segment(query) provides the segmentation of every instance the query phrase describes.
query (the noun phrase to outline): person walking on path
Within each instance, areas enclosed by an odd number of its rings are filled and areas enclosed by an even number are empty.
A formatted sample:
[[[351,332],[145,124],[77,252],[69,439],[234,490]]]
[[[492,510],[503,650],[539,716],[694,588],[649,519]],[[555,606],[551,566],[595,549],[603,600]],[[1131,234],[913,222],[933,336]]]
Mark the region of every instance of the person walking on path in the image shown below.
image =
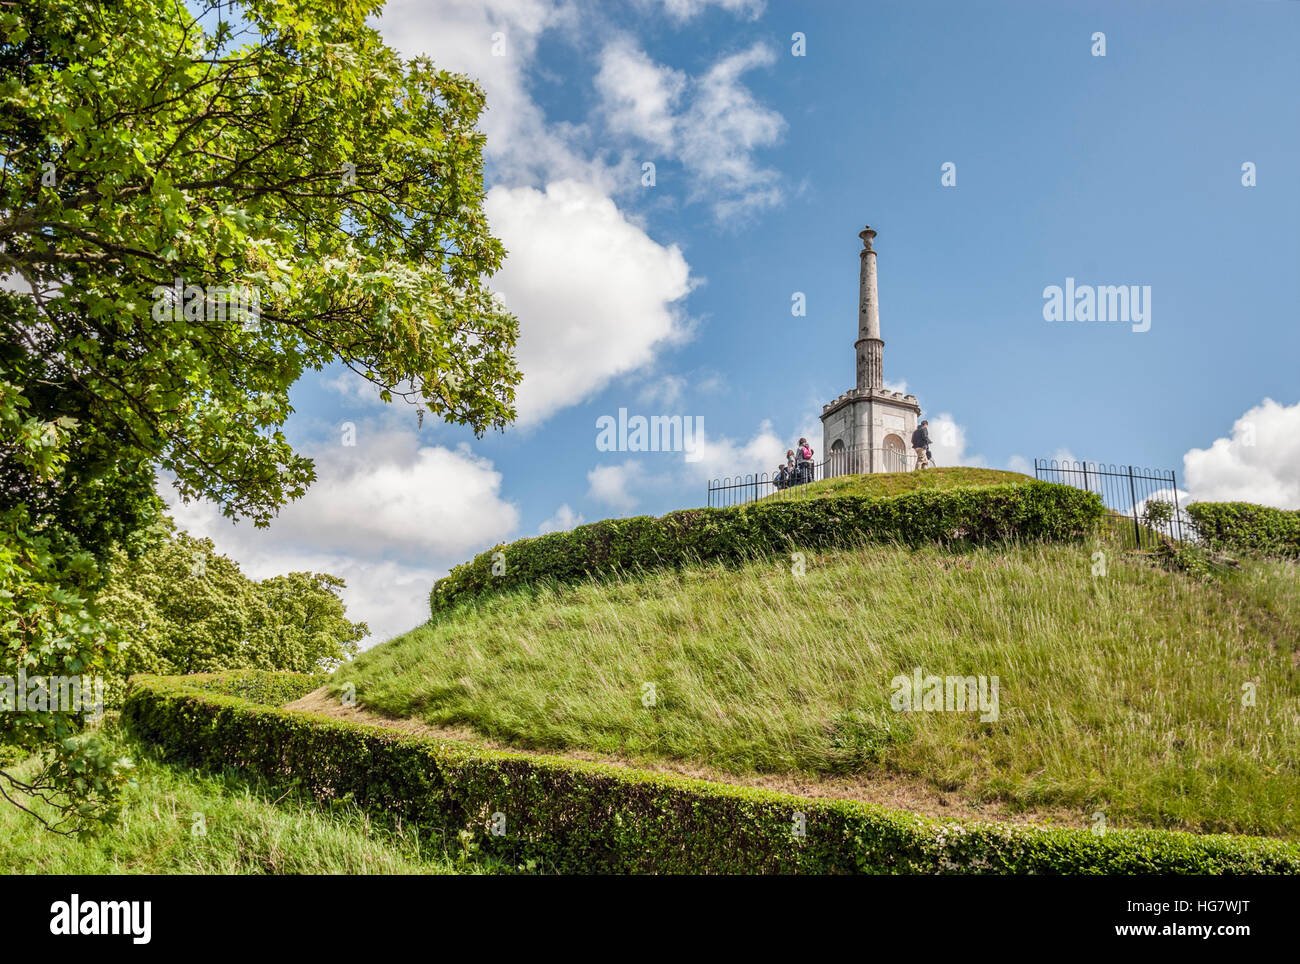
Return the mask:
[[[923,420],[912,434],[911,443],[916,455],[916,464],[915,469],[925,468],[929,463],[928,457],[931,440],[928,429],[928,420]]]

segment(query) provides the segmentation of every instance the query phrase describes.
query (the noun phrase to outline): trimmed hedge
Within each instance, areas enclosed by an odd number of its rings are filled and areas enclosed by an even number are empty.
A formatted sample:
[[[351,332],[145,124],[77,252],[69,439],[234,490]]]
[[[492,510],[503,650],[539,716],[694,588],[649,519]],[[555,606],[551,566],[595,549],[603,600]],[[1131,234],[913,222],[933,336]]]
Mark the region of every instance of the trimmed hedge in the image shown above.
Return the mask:
[[[134,732],[172,760],[209,770],[237,767],[279,784],[295,782],[322,800],[349,799],[366,810],[516,864],[532,861],[543,871],[579,873],[1159,873],[1224,874],[1300,872],[1300,845],[1268,839],[1160,831],[1112,831],[1100,836],[1084,830],[941,821],[852,801],[814,799],[554,757],[487,750],[400,733],[385,728],[262,706],[197,688],[184,677],[134,677],[123,718]],[[493,834],[493,814],[504,814],[504,835]],[[795,836],[800,813],[805,835]]]
[[[229,696],[240,697],[252,703],[271,706],[279,706],[296,700],[325,684],[329,678],[329,674],[322,672],[308,674],[250,669],[187,675],[183,678],[194,688]]]
[[[964,539],[979,542],[1011,539],[1076,540],[1094,531],[1106,510],[1099,495],[1065,485],[1033,481],[1013,484],[918,491],[885,498],[846,496],[761,502],[733,508],[680,510],[658,518],[646,516],[603,521],[499,546],[457,567],[434,585],[429,598],[433,614],[486,593],[551,580],[564,583],[626,571],[678,567],[695,562],[730,561],[797,548],[826,549],[851,546],[864,540],[915,543]]]
[[[1195,524],[1199,535],[1207,547],[1220,551],[1242,551],[1294,558],[1300,557],[1300,512],[1284,510],[1242,502],[1217,503],[1197,502],[1187,507],[1186,511]]]

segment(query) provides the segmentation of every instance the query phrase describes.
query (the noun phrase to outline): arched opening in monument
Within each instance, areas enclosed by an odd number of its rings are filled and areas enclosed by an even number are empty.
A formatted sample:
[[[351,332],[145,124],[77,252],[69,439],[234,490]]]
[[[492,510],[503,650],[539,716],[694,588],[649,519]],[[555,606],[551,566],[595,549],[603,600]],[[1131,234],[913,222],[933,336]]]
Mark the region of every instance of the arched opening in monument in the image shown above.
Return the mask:
[[[884,438],[883,465],[883,472],[899,472],[906,471],[906,451],[903,441],[898,435],[890,434]]]
[[[842,475],[848,472],[845,456],[845,446],[842,439],[836,439],[830,447],[828,471],[825,473],[826,477]]]

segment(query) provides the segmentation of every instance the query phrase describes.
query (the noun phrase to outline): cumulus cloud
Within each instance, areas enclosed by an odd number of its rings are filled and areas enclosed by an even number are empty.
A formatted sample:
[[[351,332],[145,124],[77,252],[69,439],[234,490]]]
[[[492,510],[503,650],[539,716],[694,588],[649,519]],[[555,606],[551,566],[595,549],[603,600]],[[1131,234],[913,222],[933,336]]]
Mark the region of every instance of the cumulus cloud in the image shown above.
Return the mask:
[[[738,441],[724,436],[712,437],[705,431],[694,452],[686,470],[697,479],[753,474],[774,471],[779,463],[784,462],[786,451],[792,447],[797,435],[786,438],[777,435],[770,420],[763,420],[753,435],[748,440]],[[820,438],[820,434],[813,436],[804,431],[804,435],[815,441]]]
[[[686,87],[687,80],[684,73],[658,64],[625,37],[606,46],[601,55],[600,67],[593,81],[601,97],[607,123],[612,131],[633,136],[666,152],[675,148],[678,102]]]
[[[761,14],[765,6],[763,0],[662,0],[663,9],[676,20],[683,22],[695,18],[712,6],[716,6],[725,11],[755,19]]]
[[[541,523],[538,528],[539,534],[571,530],[585,521],[581,513],[577,513],[566,503],[561,505],[551,517]]]
[[[957,422],[951,413],[943,412],[936,416],[928,416],[930,433],[932,441],[931,450],[937,465],[946,467],[959,466],[983,466],[987,463],[982,456],[971,454],[966,451],[968,442],[965,427]],[[910,439],[904,439],[905,443],[910,447]]]
[[[649,375],[636,387],[636,399],[640,405],[660,408],[661,412],[679,408],[689,392],[696,397],[720,393],[726,389],[726,378],[719,372],[711,368],[705,367],[683,373],[669,373]]]
[[[467,74],[481,84],[486,96],[486,108],[479,125],[487,137],[486,154],[494,180],[539,185],[552,178],[571,177],[610,188],[615,177],[607,166],[574,147],[585,132],[580,128],[548,124],[544,112],[528,92],[527,73],[542,35],[549,29],[575,27],[579,15],[574,4],[547,0],[442,0],[436,4],[423,0],[387,0],[378,26],[386,42],[408,57],[427,54],[437,67]]]
[[[368,621],[374,642],[405,630],[427,618],[427,594],[434,578],[483,547],[503,540],[519,527],[519,510],[500,496],[501,476],[488,460],[475,456],[465,445],[454,449],[421,445],[414,431],[383,430],[364,423],[358,427],[355,446],[322,443],[304,450],[316,460],[318,479],[303,498],[285,507],[267,529],[259,530],[245,523],[232,524],[209,502],[181,503],[169,486],[159,488],[179,525],[195,535],[212,539],[220,551],[237,559],[253,579],[296,570],[328,571],[349,581],[345,596],[351,618]]]
[[[587,473],[587,477],[589,484],[588,497],[621,510],[629,510],[638,504],[639,498],[632,489],[645,478],[644,466],[638,461],[630,460],[621,464],[597,466]]]
[[[509,308],[522,319],[517,359],[525,377],[516,394],[520,426],[534,425],[561,408],[580,402],[616,378],[652,363],[660,347],[681,342],[689,332],[678,304],[691,288],[690,270],[678,247],[657,244],[620,212],[614,202],[591,185],[567,180],[549,185],[545,193],[529,187],[493,187],[486,200],[487,213],[511,253],[493,282]]]
[[[775,205],[782,199],[776,171],[758,166],[752,151],[778,142],[786,125],[780,114],[759,104],[740,80],[745,73],[759,66],[770,66],[777,58],[772,48],[760,43],[716,63],[700,81],[693,103],[683,119],[679,151],[684,164],[695,174],[698,182],[693,197],[718,197],[713,206],[715,217],[724,222],[746,212]]]
[[[749,438],[737,440],[726,436],[713,436],[702,430],[692,453],[659,453],[630,458],[620,464],[597,466],[588,473],[589,489],[587,495],[617,509],[627,511],[638,505],[650,494],[680,494],[683,487],[694,487],[697,497],[706,481],[716,478],[737,478],[764,473],[772,474],[785,459],[785,453],[802,434],[819,445],[820,431],[809,428],[779,435],[769,420],[764,420]]]
[[[639,402],[646,405],[659,405],[666,409],[677,405],[680,400],[687,385],[687,381],[684,376],[668,374],[660,376],[643,384],[639,389],[637,397]]]
[[[656,63],[627,39],[615,38],[602,48],[593,81],[601,101],[587,122],[550,123],[530,92],[529,74],[546,31],[569,35],[587,23],[578,4],[537,0],[452,0],[437,4],[397,0],[386,5],[379,27],[387,40],[406,55],[428,54],[438,66],[465,72],[484,85],[488,106],[480,124],[487,137],[488,175],[494,184],[485,201],[489,223],[510,254],[492,283],[522,323],[517,356],[525,378],[518,391],[519,426],[527,428],[602,389],[614,379],[651,366],[661,349],[689,338],[682,301],[693,286],[689,267],[678,246],[658,244],[612,200],[639,182],[626,171],[631,155],[626,149],[613,163],[610,134],[650,144],[679,160],[689,173],[692,199],[707,199],[722,220],[778,201],[777,173],[755,163],[754,150],[777,141],[785,124],[780,115],[758,103],[743,82],[746,72],[773,63],[776,54],[761,43],[723,58],[697,78]],[[670,8],[674,16],[693,17],[707,4],[683,1]],[[721,5],[735,12],[756,11],[756,4],[727,0]],[[599,143],[603,154],[584,148]]]
[[[1183,475],[1192,498],[1198,501],[1245,501],[1285,509],[1300,509],[1300,402],[1287,406],[1268,398],[1234,421],[1231,437],[1219,437],[1206,449],[1193,449],[1185,454]]]
[[[717,221],[729,222],[779,203],[782,197],[777,171],[759,165],[754,156],[756,150],[778,143],[786,126],[781,114],[759,103],[741,78],[751,70],[772,65],[777,56],[770,46],[760,43],[720,60],[696,79],[654,61],[624,37],[605,46],[595,82],[607,124],[618,133],[627,134],[680,161],[692,181],[691,201],[709,200]]]

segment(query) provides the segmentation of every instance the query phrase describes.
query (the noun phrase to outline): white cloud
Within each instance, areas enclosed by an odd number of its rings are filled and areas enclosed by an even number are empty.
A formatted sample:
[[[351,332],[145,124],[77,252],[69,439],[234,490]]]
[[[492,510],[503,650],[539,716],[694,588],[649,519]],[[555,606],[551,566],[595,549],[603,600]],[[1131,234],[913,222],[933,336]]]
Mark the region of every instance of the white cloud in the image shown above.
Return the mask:
[[[525,376],[516,396],[520,426],[534,425],[559,409],[582,401],[617,377],[650,364],[662,346],[681,342],[688,332],[676,303],[691,290],[690,270],[678,247],[659,245],[625,217],[608,197],[589,185],[566,181],[550,184],[545,194],[532,188],[494,187],[487,196],[486,211],[510,252],[506,264],[493,281],[509,308],[522,320],[517,359]]]
[[[689,392],[694,396],[716,394],[726,389],[726,378],[718,371],[706,367],[679,374],[667,373],[647,376],[645,380],[636,387],[636,401],[643,406],[659,407],[662,412],[678,408]]]
[[[594,83],[601,96],[607,123],[614,132],[632,135],[666,152],[674,150],[676,138],[676,105],[687,83],[683,73],[656,63],[627,39],[620,39],[604,48]]]
[[[347,586],[340,594],[350,620],[366,622],[371,633],[360,645],[368,649],[424,623],[430,618],[429,594],[434,582],[446,573],[447,567],[422,566],[380,559],[368,559],[344,554],[301,552],[275,545],[271,538],[264,543],[237,541],[236,550],[241,571],[250,578],[260,579],[295,571],[327,572],[343,579]],[[218,551],[234,556],[227,539],[214,538]]]
[[[785,453],[801,434],[819,445],[820,434],[808,429],[782,437],[777,434],[770,421],[764,420],[750,438],[738,441],[724,436],[713,437],[702,433],[688,461],[685,453],[644,456],[615,465],[596,466],[587,474],[590,485],[588,496],[625,511],[639,504],[644,495],[651,492],[675,492],[685,486],[699,486],[714,478],[736,478],[764,473],[772,474],[785,459]]]
[[[965,427],[957,423],[951,413],[945,412],[929,418],[929,429],[932,442],[931,451],[937,465],[946,467],[961,466],[982,466],[986,464],[983,457],[967,453],[967,437]],[[905,440],[910,450],[910,439]]]
[[[726,476],[733,477],[774,471],[779,464],[784,462],[786,451],[794,446],[796,436],[786,439],[777,435],[770,420],[764,420],[748,440],[738,442],[724,436],[713,438],[705,431],[691,462],[687,464],[689,472],[697,478],[704,479]],[[820,437],[807,436],[815,440]]]
[[[582,515],[576,512],[566,503],[561,505],[551,517],[540,524],[538,528],[539,534],[571,530],[585,521]]]
[[[692,198],[715,198],[713,209],[716,218],[723,222],[781,202],[777,171],[760,167],[751,156],[755,149],[778,142],[786,124],[780,114],[759,104],[740,80],[747,71],[776,62],[776,53],[762,43],[717,62],[699,82],[691,107],[682,119],[679,152],[683,162],[698,180]]]
[[[1200,501],[1245,501],[1284,509],[1300,509],[1300,402],[1288,407],[1267,398],[1234,421],[1231,438],[1217,438],[1208,449],[1192,449],[1184,455],[1184,478],[1193,499]]]
[[[486,151],[495,181],[539,185],[552,178],[572,177],[611,188],[613,179],[609,169],[579,152],[573,144],[584,133],[582,129],[548,124],[544,112],[528,92],[526,74],[535,57],[539,39],[548,29],[579,27],[577,8],[573,4],[546,0],[442,0],[436,4],[424,0],[388,0],[378,26],[386,42],[408,57],[427,54],[439,68],[465,73],[480,83],[486,95],[486,108],[479,125],[487,137]]]
[[[598,466],[589,471],[587,476],[589,484],[588,496],[606,504],[625,511],[632,509],[640,500],[631,490],[646,477],[642,464],[632,459],[621,464]]]
[[[405,630],[427,619],[427,595],[434,579],[481,548],[505,539],[519,527],[518,509],[500,497],[501,476],[488,461],[472,454],[466,445],[453,449],[420,445],[415,431],[382,430],[363,423],[358,428],[356,446],[318,445],[304,451],[316,460],[318,479],[303,498],[285,507],[267,530],[228,522],[210,502],[181,503],[170,486],[159,487],[179,526],[198,536],[211,538],[221,552],[239,560],[246,573],[255,578],[304,569],[330,572],[349,581],[345,597],[351,618],[369,622],[375,642]]]
[[[726,223],[779,203],[782,197],[777,171],[760,166],[754,159],[755,150],[778,143],[786,126],[781,114],[758,103],[741,78],[746,72],[775,63],[776,53],[761,42],[718,61],[699,78],[689,79],[681,72],[655,62],[624,37],[605,46],[595,81],[604,117],[613,131],[630,135],[680,161],[692,179],[691,201],[710,200],[715,218]]]
[[[641,404],[662,406],[665,410],[676,406],[682,397],[687,384],[686,378],[682,376],[669,374],[660,376],[642,385],[638,392],[637,398]]]
[[[611,380],[650,366],[663,346],[684,342],[690,335],[681,302],[693,287],[689,267],[678,246],[659,244],[615,206],[614,193],[639,189],[639,170],[626,149],[612,165],[605,159],[623,148],[610,145],[610,135],[631,136],[672,151],[690,173],[692,198],[707,199],[723,220],[778,201],[777,172],[758,167],[751,154],[779,137],[785,123],[779,114],[759,105],[742,81],[746,71],[773,63],[776,54],[761,44],[722,59],[697,79],[655,63],[626,39],[605,44],[593,82],[602,99],[587,123],[550,123],[528,87],[540,40],[549,31],[571,38],[593,28],[591,13],[575,3],[534,0],[452,0],[436,4],[391,0],[378,24],[386,40],[406,55],[428,54],[437,66],[467,73],[483,85],[488,105],[480,123],[487,138],[488,177],[494,184],[484,205],[492,229],[508,250],[507,262],[492,282],[521,323],[518,360],[525,377],[517,394],[518,425],[527,428],[604,388]],[[680,2],[670,8],[675,16],[692,17],[705,8],[703,2]],[[726,0],[721,4],[734,12],[757,12],[757,4]]]
[[[333,378],[320,377],[320,381],[323,386],[341,396],[346,400],[376,405],[383,405],[378,386],[350,369],[345,368]]]
[[[687,21],[699,15],[711,6],[716,6],[726,11],[746,16],[751,19],[755,19],[762,13],[765,6],[763,0],[662,0],[665,11],[677,21]]]

